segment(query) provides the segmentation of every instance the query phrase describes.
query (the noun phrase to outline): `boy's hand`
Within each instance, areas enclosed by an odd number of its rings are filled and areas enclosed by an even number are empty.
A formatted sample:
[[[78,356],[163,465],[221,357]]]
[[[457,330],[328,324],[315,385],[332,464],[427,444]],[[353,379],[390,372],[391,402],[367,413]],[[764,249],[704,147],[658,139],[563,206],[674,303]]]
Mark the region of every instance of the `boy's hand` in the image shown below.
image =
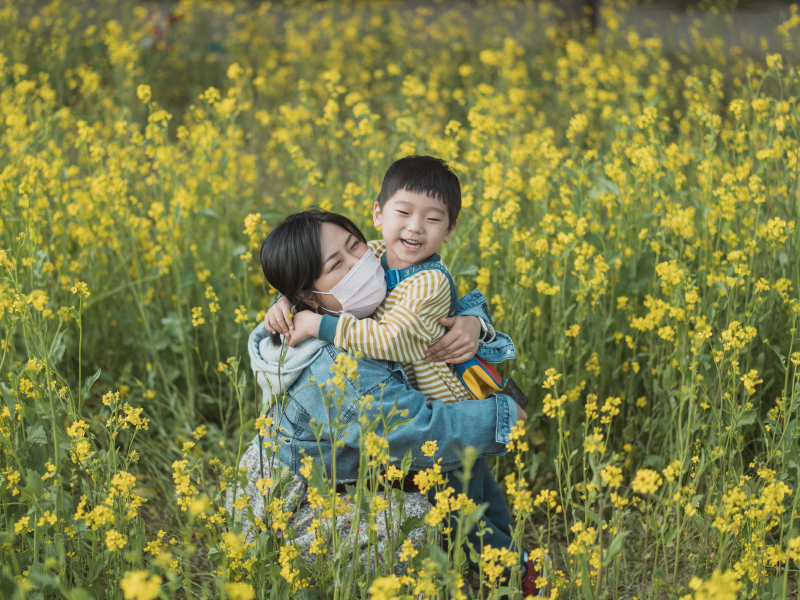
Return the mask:
[[[472,358],[478,350],[481,328],[479,319],[474,316],[458,316],[454,317],[443,317],[439,322],[450,330],[426,351],[425,362],[445,362],[451,364],[460,364]]]
[[[279,333],[286,335],[294,328],[293,321],[291,314],[292,305],[285,296],[281,296],[268,311],[264,321],[265,328],[272,334]]]
[[[293,329],[288,336],[288,346],[293,347],[312,337],[317,337],[322,316],[306,310],[298,313],[293,317],[294,325]]]

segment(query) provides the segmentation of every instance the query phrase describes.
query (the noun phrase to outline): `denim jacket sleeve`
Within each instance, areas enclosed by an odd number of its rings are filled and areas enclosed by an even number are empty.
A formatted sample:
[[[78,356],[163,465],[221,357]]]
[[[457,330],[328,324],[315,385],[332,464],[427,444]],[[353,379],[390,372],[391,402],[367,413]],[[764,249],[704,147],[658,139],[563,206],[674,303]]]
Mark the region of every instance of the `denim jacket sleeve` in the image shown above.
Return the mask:
[[[482,341],[475,356],[490,363],[497,363],[516,357],[514,343],[508,335],[495,331],[485,298],[479,290],[475,289],[460,299],[457,305],[456,314],[460,316],[476,316],[484,319],[489,328],[488,341]]]
[[[376,433],[382,437],[386,434],[381,413],[387,414],[396,401],[397,410],[406,411],[405,423],[387,432],[392,464],[399,465],[407,451],[411,450],[412,458],[411,470],[419,470],[428,468],[441,458],[442,472],[458,468],[461,464],[460,456],[467,446],[477,448],[480,457],[505,454],[510,431],[516,422],[517,413],[516,406],[511,398],[500,394],[492,395],[484,400],[473,400],[447,404],[440,401],[432,401],[429,405],[423,394],[411,388],[399,363],[389,363],[390,368],[394,371],[396,382],[385,386],[383,396],[375,395],[375,399],[366,416],[373,422],[381,422]],[[347,429],[345,444],[352,448],[357,448],[359,443],[357,426]],[[438,449],[433,458],[425,457],[420,450],[425,441],[436,441]]]

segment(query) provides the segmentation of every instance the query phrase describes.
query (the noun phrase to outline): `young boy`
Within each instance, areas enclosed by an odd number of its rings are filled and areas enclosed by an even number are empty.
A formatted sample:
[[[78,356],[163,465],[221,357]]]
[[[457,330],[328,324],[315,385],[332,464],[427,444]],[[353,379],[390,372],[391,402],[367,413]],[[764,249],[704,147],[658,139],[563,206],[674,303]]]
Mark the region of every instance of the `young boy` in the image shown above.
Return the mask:
[[[374,225],[381,228],[384,239],[369,242],[370,249],[380,260],[387,273],[394,268],[399,273],[424,261],[435,261],[441,268],[428,268],[413,273],[389,290],[383,303],[375,310],[374,319],[358,319],[347,312],[338,317],[316,314],[306,311],[293,316],[294,329],[291,333],[293,344],[309,337],[318,337],[345,351],[359,351],[366,357],[401,362],[412,386],[432,400],[453,402],[474,397],[447,363],[425,361],[426,350],[444,335],[445,329],[439,321],[450,313],[452,296],[449,274],[437,253],[444,243],[448,243],[456,225],[461,205],[461,193],[459,179],[444,160],[426,156],[411,156],[395,161],[387,171],[373,212]],[[291,310],[288,300],[282,298],[270,308],[266,321],[270,322],[270,313],[285,315]],[[489,333],[487,323],[482,323],[485,332]]]

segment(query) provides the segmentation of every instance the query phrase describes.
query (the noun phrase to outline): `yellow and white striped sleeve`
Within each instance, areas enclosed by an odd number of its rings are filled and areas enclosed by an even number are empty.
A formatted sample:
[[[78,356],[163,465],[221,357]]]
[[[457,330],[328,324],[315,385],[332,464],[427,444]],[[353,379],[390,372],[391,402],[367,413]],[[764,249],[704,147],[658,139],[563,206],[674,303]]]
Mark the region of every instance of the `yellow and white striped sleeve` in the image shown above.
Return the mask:
[[[401,296],[380,320],[368,319],[360,320],[346,313],[339,318],[334,344],[340,349],[351,352],[359,351],[365,356],[375,359],[390,360],[407,363],[424,359],[427,348],[444,334],[444,327],[439,323],[439,319],[448,315],[451,304],[451,292],[448,278],[437,270],[425,270],[402,283]]]
[[[375,256],[380,259],[385,252],[386,248],[386,244],[385,240],[372,240],[366,243]]]

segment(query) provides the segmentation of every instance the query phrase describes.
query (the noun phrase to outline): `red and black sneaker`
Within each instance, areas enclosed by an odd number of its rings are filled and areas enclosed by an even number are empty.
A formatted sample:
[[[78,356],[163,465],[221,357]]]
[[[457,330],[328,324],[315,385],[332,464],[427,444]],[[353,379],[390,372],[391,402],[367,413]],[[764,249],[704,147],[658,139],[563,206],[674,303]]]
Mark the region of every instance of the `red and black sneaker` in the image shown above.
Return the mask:
[[[523,599],[524,599],[530,596],[540,596],[544,590],[537,587],[537,582],[539,575],[534,565],[533,561],[530,559],[525,563],[526,571],[521,580],[521,588]]]

